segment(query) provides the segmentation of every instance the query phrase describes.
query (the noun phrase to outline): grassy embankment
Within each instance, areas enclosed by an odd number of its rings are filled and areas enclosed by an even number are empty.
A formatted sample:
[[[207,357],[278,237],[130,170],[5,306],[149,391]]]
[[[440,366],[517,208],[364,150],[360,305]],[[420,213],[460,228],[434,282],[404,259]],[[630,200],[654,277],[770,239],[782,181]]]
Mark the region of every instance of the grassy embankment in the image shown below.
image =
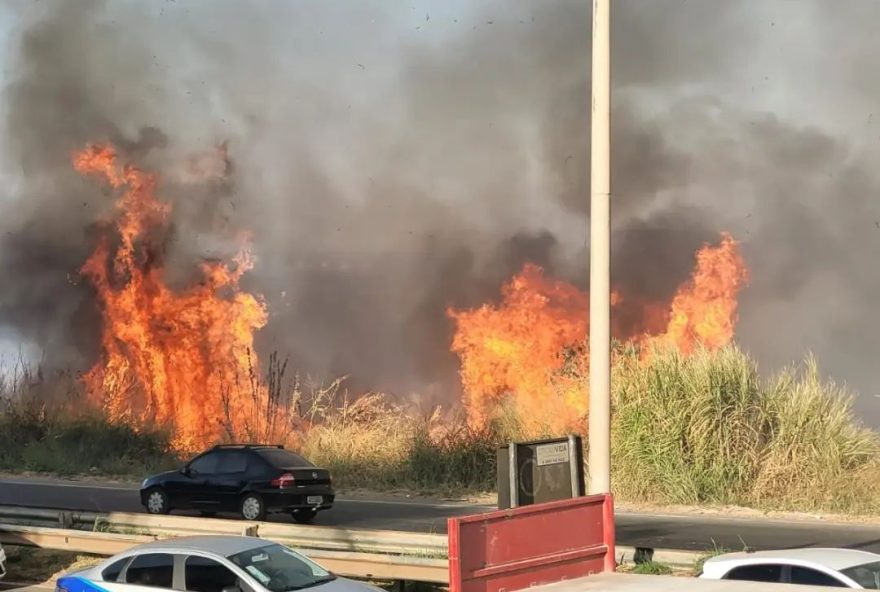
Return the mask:
[[[847,513],[880,513],[880,436],[858,425],[851,412],[849,396],[835,384],[823,381],[812,358],[769,379],[761,379],[754,363],[734,346],[714,353],[700,352],[686,357],[673,352],[656,354],[645,363],[633,350],[617,349],[614,369],[613,440],[614,489],[619,500],[665,504],[731,504],[761,508],[833,511]],[[348,403],[335,388],[313,392],[307,413],[314,426],[300,437],[304,454],[333,471],[341,488],[453,493],[491,491],[495,480],[494,451],[498,443],[539,435],[524,433],[512,413],[504,413],[487,429],[473,432],[462,422],[411,412],[376,394]],[[74,380],[39,378],[26,375],[0,385],[0,393],[6,403],[0,414],[0,470],[127,475],[137,476],[176,463],[161,433],[136,433],[127,427],[110,425],[97,414],[69,414],[70,402],[78,397]],[[58,380],[68,380],[64,397],[46,397],[46,390],[58,390]],[[563,371],[577,380],[587,380],[569,365]]]

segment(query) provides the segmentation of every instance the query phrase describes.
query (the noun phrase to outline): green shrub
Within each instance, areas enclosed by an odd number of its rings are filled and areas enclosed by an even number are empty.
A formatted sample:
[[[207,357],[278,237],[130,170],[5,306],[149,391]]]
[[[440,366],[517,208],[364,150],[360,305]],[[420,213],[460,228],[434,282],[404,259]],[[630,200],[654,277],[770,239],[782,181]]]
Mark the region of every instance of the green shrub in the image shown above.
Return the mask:
[[[652,561],[648,561],[634,565],[632,573],[640,575],[670,575],[674,572],[671,567],[665,564]]]
[[[32,401],[24,402],[20,401],[15,404],[7,403],[0,415],[0,470],[46,472],[64,475],[95,473],[117,475],[140,475],[173,466],[178,461],[169,449],[167,435],[159,432],[136,432],[128,426],[111,424],[98,415],[81,414],[73,415],[62,409],[48,410]]]

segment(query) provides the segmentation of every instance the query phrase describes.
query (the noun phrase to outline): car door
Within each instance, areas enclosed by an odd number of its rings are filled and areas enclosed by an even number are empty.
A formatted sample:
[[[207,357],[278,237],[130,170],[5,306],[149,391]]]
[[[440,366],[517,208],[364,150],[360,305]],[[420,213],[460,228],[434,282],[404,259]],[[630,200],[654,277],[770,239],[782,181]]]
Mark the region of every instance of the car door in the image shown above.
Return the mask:
[[[189,501],[189,507],[205,511],[219,511],[219,502],[216,495],[212,491],[211,480],[217,472],[221,457],[221,451],[210,451],[193,460],[187,467],[188,482],[186,488],[186,496]]]
[[[118,577],[127,589],[142,591],[147,588],[166,590],[171,590],[175,589],[174,582],[175,556],[170,553],[142,553],[135,556]]]
[[[211,499],[216,500],[217,511],[238,511],[240,494],[245,485],[247,477],[249,454],[243,450],[225,450],[220,452],[214,473],[207,477],[207,486]]]
[[[236,574],[227,567],[214,559],[193,555],[185,557],[184,564],[184,587],[187,592],[230,592],[234,589],[243,591],[247,588]]]

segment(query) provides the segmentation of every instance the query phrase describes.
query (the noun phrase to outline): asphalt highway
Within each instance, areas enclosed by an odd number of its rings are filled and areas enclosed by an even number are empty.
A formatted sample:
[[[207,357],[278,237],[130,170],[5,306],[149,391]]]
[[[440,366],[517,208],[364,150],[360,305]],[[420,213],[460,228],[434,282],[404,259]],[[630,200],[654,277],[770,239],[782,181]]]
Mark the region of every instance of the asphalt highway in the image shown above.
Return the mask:
[[[616,517],[617,539],[619,545],[699,551],[715,548],[742,550],[745,545],[755,549],[793,548],[812,546],[845,547],[863,549],[880,553],[880,525],[841,524],[807,521],[781,521],[761,519],[738,519],[698,516],[631,513],[618,513]],[[446,518],[488,511],[495,508],[454,503],[430,503],[346,497],[341,496],[331,510],[320,513],[314,524],[357,528],[446,533]],[[103,512],[141,512],[137,488],[122,486],[36,479],[0,479],[0,505],[12,505]],[[270,520],[284,522],[291,521],[287,516],[275,515]]]

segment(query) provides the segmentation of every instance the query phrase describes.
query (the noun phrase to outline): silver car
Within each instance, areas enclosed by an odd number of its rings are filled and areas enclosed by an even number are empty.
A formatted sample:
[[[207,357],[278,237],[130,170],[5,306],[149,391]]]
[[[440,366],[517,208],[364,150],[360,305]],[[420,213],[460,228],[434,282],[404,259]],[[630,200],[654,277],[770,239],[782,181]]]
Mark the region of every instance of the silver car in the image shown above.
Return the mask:
[[[285,546],[258,538],[241,536],[199,536],[168,539],[141,545],[118,554],[92,567],[65,575],[57,580],[56,592],[144,592],[144,587],[191,592],[286,592],[308,589],[315,592],[385,592],[374,586],[338,577],[304,556]]]
[[[703,564],[702,579],[753,581],[788,584],[880,590],[880,555],[862,550],[842,548],[803,548],[797,549],[771,550],[723,554],[709,559]]]

